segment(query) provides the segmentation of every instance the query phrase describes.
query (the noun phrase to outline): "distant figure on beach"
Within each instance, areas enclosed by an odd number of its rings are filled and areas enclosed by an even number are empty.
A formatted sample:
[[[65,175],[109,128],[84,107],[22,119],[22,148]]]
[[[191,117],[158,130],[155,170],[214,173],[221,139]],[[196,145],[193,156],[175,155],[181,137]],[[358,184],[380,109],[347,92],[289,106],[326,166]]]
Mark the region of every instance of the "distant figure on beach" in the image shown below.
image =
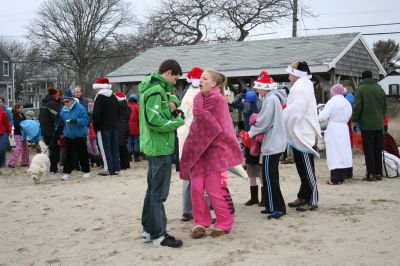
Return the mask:
[[[346,89],[342,84],[338,83],[331,87],[330,92],[332,97],[326,104],[319,116],[320,122],[328,122],[327,128],[324,135],[324,140],[326,147],[326,152],[328,167],[330,171],[330,178],[327,182],[328,184],[335,185],[340,184],[346,180],[349,176],[352,165],[352,153],[349,130],[347,123],[351,117],[352,113],[352,108],[350,103],[344,96]]]
[[[355,101],[352,119],[353,122],[359,122],[361,129],[362,141],[367,171],[366,176],[362,181],[373,181],[382,180],[382,148],[384,137],[383,128],[384,130],[384,117],[387,110],[386,96],[384,91],[380,85],[373,79],[372,72],[367,70],[362,73],[362,81],[356,91],[355,97]]]

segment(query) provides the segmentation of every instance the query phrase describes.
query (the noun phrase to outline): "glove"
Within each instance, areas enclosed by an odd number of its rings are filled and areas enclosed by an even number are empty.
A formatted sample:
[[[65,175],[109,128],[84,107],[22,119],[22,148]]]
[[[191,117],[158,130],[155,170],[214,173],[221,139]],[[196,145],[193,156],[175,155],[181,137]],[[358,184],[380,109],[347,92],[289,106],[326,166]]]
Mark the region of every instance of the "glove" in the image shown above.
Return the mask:
[[[173,111],[172,114],[172,115],[174,118],[179,117],[180,117],[184,120],[185,120],[185,116],[183,111],[179,109],[177,109]]]
[[[67,123],[73,124],[77,124],[77,119],[69,119],[71,120],[67,120]]]

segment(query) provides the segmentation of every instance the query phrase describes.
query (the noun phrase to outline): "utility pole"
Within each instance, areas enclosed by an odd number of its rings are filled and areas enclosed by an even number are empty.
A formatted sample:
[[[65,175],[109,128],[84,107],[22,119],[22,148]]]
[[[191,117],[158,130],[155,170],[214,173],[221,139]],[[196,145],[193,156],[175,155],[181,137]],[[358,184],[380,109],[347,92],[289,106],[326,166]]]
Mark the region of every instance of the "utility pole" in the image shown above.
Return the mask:
[[[292,23],[292,37],[297,37],[297,31],[298,13],[298,0],[293,0],[292,9],[293,14]]]

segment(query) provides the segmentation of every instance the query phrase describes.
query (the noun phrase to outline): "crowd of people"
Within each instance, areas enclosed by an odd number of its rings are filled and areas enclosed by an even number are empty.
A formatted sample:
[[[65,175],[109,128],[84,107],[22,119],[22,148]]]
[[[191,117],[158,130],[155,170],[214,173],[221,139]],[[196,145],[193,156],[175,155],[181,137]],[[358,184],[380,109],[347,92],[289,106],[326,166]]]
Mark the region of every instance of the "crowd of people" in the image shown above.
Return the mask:
[[[59,172],[58,166],[63,166],[62,180],[70,180],[72,171],[77,170],[83,172],[83,177],[89,177],[94,163],[100,162],[104,169],[97,174],[104,176],[114,175],[130,167],[130,160],[139,161],[142,152],[148,162],[147,189],[144,198],[141,223],[143,227],[142,237],[144,242],[151,242],[156,246],[179,247],[184,243],[167,233],[167,219],[164,206],[169,194],[173,162],[182,180],[182,221],[193,220],[192,237],[198,239],[206,236],[206,229],[214,225],[210,237],[219,237],[232,231],[235,219],[235,207],[228,188],[228,169],[245,167],[250,185],[250,199],[244,205],[249,206],[257,204],[264,208],[261,213],[267,214],[268,219],[278,219],[287,214],[286,206],[301,212],[312,211],[318,208],[319,195],[314,160],[325,145],[330,178],[326,183],[337,186],[353,176],[352,147],[353,122],[361,132],[366,166],[364,181],[382,181],[382,149],[399,157],[396,141],[387,133],[386,96],[382,89],[374,80],[370,71],[362,73],[362,81],[354,96],[340,82],[330,88],[331,97],[319,115],[310,70],[306,62],[295,62],[287,67],[287,71],[291,86],[290,90],[280,88],[265,70],[261,72],[250,89],[244,91],[236,97],[233,103],[229,103],[224,95],[228,77],[216,70],[195,67],[188,73],[187,80],[189,85],[181,101],[173,93],[175,84],[182,75],[182,69],[177,61],[170,59],[161,63],[158,71],[146,76],[139,85],[140,99],[133,93],[128,99],[123,92],[114,93],[107,78],[98,78],[93,86],[97,94],[93,100],[83,97],[82,87],[78,86],[72,91],[66,90],[63,94],[50,85],[40,108],[39,121],[35,121],[31,113],[24,113],[22,104],[16,104],[12,110],[12,117],[0,107],[0,164],[5,165],[5,142],[12,133],[9,120],[13,123],[16,146],[7,166],[14,168],[21,156],[21,166],[29,166],[28,140],[35,143],[42,138],[48,147],[51,165],[49,171],[54,174]],[[286,205],[280,186],[279,161],[291,150],[300,181],[297,197]],[[229,112],[232,107],[242,110],[244,119],[243,135],[236,132]],[[321,123],[327,124],[326,130],[321,132]],[[261,201],[259,195],[258,178],[261,189]],[[250,144],[244,147],[245,137]],[[216,215],[212,218],[211,209]]]
[[[19,158],[21,167],[29,167],[29,154],[28,143],[37,144],[41,139],[48,147],[50,163],[50,174],[56,174],[63,173],[61,180],[69,180],[73,170],[80,170],[85,178],[90,177],[90,169],[95,164],[104,168],[97,174],[102,175],[117,175],[119,171],[129,169],[131,160],[140,161],[139,138],[139,120],[137,95],[132,93],[128,99],[124,93],[120,92],[115,93],[111,90],[111,86],[107,78],[99,78],[93,86],[97,93],[94,100],[83,97],[83,91],[81,86],[76,86],[73,91],[67,89],[63,93],[50,85],[47,89],[47,94],[42,100],[39,112],[38,119],[33,111],[24,112],[23,104],[17,103],[11,110],[10,115],[7,114],[8,108],[0,108],[0,163],[2,167],[16,168]],[[9,140],[12,136],[15,141],[15,146],[7,165],[5,155]],[[58,168],[63,167],[61,172]]]

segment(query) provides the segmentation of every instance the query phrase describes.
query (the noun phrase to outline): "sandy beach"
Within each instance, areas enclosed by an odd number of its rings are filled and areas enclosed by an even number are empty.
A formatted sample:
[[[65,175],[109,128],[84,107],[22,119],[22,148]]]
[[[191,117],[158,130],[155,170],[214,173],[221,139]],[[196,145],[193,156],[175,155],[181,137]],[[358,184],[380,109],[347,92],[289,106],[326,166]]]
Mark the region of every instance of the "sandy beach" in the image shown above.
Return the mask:
[[[0,177],[0,216],[1,232],[0,265],[202,265],[399,265],[400,261],[400,178],[371,183],[360,181],[364,172],[364,158],[357,151],[354,160],[354,179],[341,186],[332,186],[324,184],[329,174],[325,159],[316,160],[316,168],[320,197],[319,209],[313,212],[297,213],[292,209],[280,220],[267,220],[266,215],[260,214],[261,207],[245,207],[243,203],[249,198],[247,181],[230,175],[229,186],[236,208],[236,222],[232,233],[217,239],[206,238],[195,240],[190,238],[191,223],[181,222],[181,182],[174,171],[172,178],[170,196],[166,204],[169,233],[183,240],[185,245],[180,249],[156,248],[141,241],[141,211],[146,185],[146,161],[133,164],[131,170],[123,171],[119,176],[97,177],[98,168],[93,169],[92,177],[83,180],[81,173],[73,172],[73,179],[66,182],[59,181],[60,176],[53,176],[42,184],[35,185],[23,168],[5,169]],[[294,165],[280,165],[281,185],[286,202],[294,200],[300,183]]]

